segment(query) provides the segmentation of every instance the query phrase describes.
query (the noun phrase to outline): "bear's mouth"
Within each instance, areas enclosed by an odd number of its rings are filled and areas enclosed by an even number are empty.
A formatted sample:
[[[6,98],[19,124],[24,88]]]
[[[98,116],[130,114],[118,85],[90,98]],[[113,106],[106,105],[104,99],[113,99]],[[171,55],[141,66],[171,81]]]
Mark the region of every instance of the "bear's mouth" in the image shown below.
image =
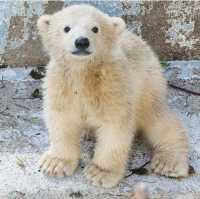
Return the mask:
[[[73,51],[72,54],[75,55],[82,56],[86,56],[91,54],[92,53],[86,50],[75,50],[77,51]]]

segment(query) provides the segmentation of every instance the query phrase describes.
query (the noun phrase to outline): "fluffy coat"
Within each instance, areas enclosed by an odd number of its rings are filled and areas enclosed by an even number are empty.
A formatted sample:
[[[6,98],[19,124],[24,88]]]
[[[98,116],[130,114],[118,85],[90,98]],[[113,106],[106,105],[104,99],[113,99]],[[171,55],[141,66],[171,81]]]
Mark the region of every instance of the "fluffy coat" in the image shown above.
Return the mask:
[[[93,184],[108,187],[115,186],[123,177],[131,144],[138,129],[142,129],[146,138],[154,149],[151,165],[152,170],[156,173],[167,176],[180,177],[188,175],[188,145],[185,132],[175,114],[169,110],[166,99],[166,82],[162,75],[160,65],[157,57],[147,43],[127,30],[122,19],[108,16],[95,8],[87,5],[75,5],[66,8],[53,15],[44,15],[38,21],[38,28],[44,44],[50,55],[50,62],[47,67],[47,73],[44,82],[44,105],[45,121],[50,135],[50,149],[44,153],[40,160],[42,170],[52,176],[72,175],[77,168],[80,157],[80,137],[84,128],[94,128],[97,141],[94,156],[90,163],[84,171],[85,175]],[[71,55],[71,49],[74,49],[74,41],[77,37],[83,35],[90,39],[92,54],[87,56]],[[90,30],[94,25],[100,29],[96,35]],[[63,29],[66,25],[70,25],[71,29],[69,33],[64,33]]]

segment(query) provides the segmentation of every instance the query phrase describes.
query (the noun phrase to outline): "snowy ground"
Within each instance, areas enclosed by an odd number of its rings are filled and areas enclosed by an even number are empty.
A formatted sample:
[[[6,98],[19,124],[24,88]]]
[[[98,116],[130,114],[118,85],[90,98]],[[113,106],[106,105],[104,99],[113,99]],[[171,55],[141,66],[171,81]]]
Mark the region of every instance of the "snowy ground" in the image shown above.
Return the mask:
[[[0,199],[31,199],[80,198],[86,199],[95,198],[127,198],[134,189],[134,185],[140,182],[145,183],[149,191],[151,198],[162,199],[200,199],[200,95],[200,66],[200,62],[194,61],[187,62],[170,62],[165,73],[169,83],[181,88],[183,90],[171,88],[169,90],[169,105],[179,114],[185,128],[188,129],[188,136],[190,143],[190,162],[196,173],[186,179],[176,180],[158,176],[151,174],[141,175],[135,174],[123,180],[116,188],[110,189],[104,189],[95,187],[88,183],[82,175],[82,171],[89,158],[94,145],[92,140],[83,140],[83,153],[79,168],[76,174],[72,177],[67,177],[63,179],[56,179],[47,177],[38,171],[38,167],[37,163],[39,155],[48,145],[48,135],[43,123],[41,106],[43,101],[37,94],[41,86],[41,80],[34,80],[29,75],[31,69],[19,68],[21,69],[0,69],[0,165]],[[126,174],[128,175],[131,169],[139,167],[149,160],[149,150],[141,140],[136,140],[137,144],[131,155],[129,167]],[[32,93],[37,93],[33,97]]]

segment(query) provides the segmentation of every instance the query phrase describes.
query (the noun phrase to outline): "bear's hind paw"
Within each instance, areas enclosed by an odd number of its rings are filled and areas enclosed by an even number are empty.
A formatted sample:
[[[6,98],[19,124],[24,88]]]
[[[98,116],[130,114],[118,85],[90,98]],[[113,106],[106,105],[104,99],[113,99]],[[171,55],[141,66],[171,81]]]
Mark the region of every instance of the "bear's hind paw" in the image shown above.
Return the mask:
[[[174,157],[171,155],[172,156],[161,154],[155,154],[151,162],[151,169],[154,173],[165,176],[170,177],[178,178],[179,177],[184,177],[188,176],[188,164],[186,160],[181,160],[180,157]]]

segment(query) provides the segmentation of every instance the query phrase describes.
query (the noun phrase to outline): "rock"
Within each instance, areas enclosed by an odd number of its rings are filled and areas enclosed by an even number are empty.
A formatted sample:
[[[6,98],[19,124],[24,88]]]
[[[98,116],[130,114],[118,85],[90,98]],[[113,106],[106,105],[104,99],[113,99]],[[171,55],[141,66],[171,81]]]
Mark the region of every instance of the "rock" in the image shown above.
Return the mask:
[[[187,61],[189,62],[181,61],[171,61],[173,62],[168,62],[169,64],[167,67],[165,74],[170,84],[174,85],[175,86],[195,93],[200,96],[200,62],[198,61]]]
[[[0,69],[0,80],[3,75],[5,80],[0,81],[0,178],[0,198],[3,199],[50,199],[61,198],[102,199],[120,199],[130,197],[134,190],[136,185],[141,182],[145,184],[150,198],[165,199],[194,199],[200,198],[200,135],[199,131],[200,127],[200,115],[199,96],[172,88],[170,88],[168,97],[171,108],[175,110],[180,117],[183,124],[187,130],[190,144],[190,163],[194,170],[189,178],[177,180],[146,173],[147,170],[135,173],[124,179],[117,187],[110,189],[105,189],[92,186],[82,175],[82,170],[89,161],[92,155],[94,146],[94,139],[82,139],[82,156],[79,168],[74,176],[61,179],[51,178],[44,175],[38,171],[38,159],[41,153],[46,150],[48,143],[48,135],[42,117],[42,102],[41,98],[32,98],[31,94],[37,89],[41,89],[41,81],[32,79],[29,75],[31,69],[10,69]],[[170,62],[165,74],[169,81],[178,85],[199,93],[197,81],[199,77],[199,70],[197,66],[200,62]],[[139,168],[150,159],[150,151],[143,141],[139,139],[135,141],[134,146],[130,156],[130,161],[125,175],[128,176],[132,170]],[[187,70],[193,72],[183,72],[176,66],[180,64],[186,65]],[[148,169],[148,164],[144,167]]]
[[[40,89],[36,88],[33,92],[31,96],[34,98],[42,98],[42,91]]]
[[[34,68],[33,68],[30,73],[30,75],[32,78],[37,80],[38,79],[42,79],[45,75],[46,72],[45,67],[40,67],[42,66]]]

